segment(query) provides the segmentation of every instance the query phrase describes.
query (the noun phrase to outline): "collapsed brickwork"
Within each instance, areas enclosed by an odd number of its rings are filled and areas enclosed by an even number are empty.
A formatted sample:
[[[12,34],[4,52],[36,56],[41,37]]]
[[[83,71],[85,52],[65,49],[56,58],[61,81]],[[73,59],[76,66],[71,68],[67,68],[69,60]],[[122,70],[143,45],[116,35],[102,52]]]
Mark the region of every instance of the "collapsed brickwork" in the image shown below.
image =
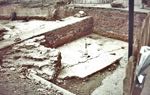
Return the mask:
[[[50,80],[52,81],[56,79],[60,71],[61,67],[61,55],[59,51],[55,49],[47,48],[41,45],[40,46],[40,41],[42,41],[44,37],[42,35],[41,37],[37,37],[24,42],[16,45],[14,46],[3,55],[3,62],[2,66],[5,67],[10,66],[10,69],[19,68],[19,72],[25,77],[26,77],[27,73],[33,72],[48,80]]]

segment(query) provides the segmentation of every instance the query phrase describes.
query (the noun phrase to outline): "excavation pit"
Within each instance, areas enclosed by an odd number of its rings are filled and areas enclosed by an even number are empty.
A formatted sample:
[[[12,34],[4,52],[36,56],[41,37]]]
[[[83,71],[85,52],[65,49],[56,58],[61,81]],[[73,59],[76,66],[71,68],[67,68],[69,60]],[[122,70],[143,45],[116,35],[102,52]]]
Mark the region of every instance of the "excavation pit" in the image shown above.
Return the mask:
[[[65,91],[68,90],[69,91],[78,95],[96,95],[101,91],[106,94],[103,95],[112,93],[112,95],[121,95],[122,91],[122,88],[125,71],[124,72],[127,62],[127,58],[123,56],[127,56],[127,43],[119,40],[127,41],[127,16],[128,18],[127,10],[107,8],[96,6],[84,6],[82,3],[82,6],[74,6],[72,11],[68,12],[67,15],[73,15],[81,10],[85,11],[89,15],[94,18],[89,17],[77,18],[73,17],[67,22],[73,24],[66,24],[65,26],[55,23],[59,23],[65,22],[65,20],[57,21],[40,21],[46,19],[47,13],[47,9],[42,10],[39,8],[35,8],[29,12],[30,8],[25,9],[20,11],[21,15],[17,14],[19,19],[23,19],[27,17],[31,17],[29,22],[15,21],[8,23],[5,20],[4,23],[0,22],[1,23],[6,25],[8,30],[18,31],[22,31],[26,32],[26,35],[19,34],[15,37],[11,39],[0,41],[1,52],[4,51],[8,52],[13,48],[11,48],[23,43],[25,41],[31,40],[36,37],[45,36],[40,40],[35,41],[39,41],[41,46],[47,48],[55,48],[61,52],[61,65],[62,65],[60,73],[58,77],[54,83],[57,84],[56,89],[58,85],[66,90],[60,89],[66,93]],[[6,87],[0,85],[4,93],[15,95],[19,93],[23,94],[28,92],[32,94],[38,95],[37,88],[33,86],[31,90],[29,85],[18,83],[18,81],[23,81],[17,78],[25,78],[22,76],[18,77],[19,75],[17,72],[15,67],[8,62],[8,63],[4,65],[9,66],[6,68],[2,67],[1,72],[2,72],[0,80],[2,84],[6,84]],[[143,19],[145,18],[146,14],[138,11],[135,15],[135,31],[139,32],[142,24]],[[11,12],[7,6],[7,12],[2,8],[1,14],[0,19],[8,19]],[[18,88],[19,89],[14,88],[14,84],[22,85],[26,87],[24,92]],[[50,31],[52,26],[57,26],[54,30]],[[82,19],[82,21],[76,22],[77,19]],[[33,48],[30,45],[27,49]],[[22,24],[24,28],[19,28]],[[91,34],[93,30],[96,34]],[[19,57],[14,57],[16,61]],[[111,38],[115,38],[120,40],[110,39]],[[54,22],[53,24],[49,24],[49,22]],[[36,80],[36,78],[41,79],[33,75]],[[28,10],[29,14],[25,15]],[[52,91],[46,91],[43,93],[50,92]],[[41,19],[39,20],[34,20],[32,19]],[[36,11],[38,13],[32,13]],[[54,92],[58,92],[55,89]],[[35,56],[36,54],[31,53]],[[41,62],[36,62],[40,64]],[[28,82],[31,84],[33,82]],[[1,55],[6,54],[2,53]],[[6,73],[8,70],[8,74]],[[15,75],[15,79],[13,75]],[[24,62],[27,63],[28,61]],[[14,90],[15,92],[11,91]],[[103,64],[108,63],[109,64]],[[6,79],[6,81],[3,80]],[[111,37],[107,38],[106,37]]]

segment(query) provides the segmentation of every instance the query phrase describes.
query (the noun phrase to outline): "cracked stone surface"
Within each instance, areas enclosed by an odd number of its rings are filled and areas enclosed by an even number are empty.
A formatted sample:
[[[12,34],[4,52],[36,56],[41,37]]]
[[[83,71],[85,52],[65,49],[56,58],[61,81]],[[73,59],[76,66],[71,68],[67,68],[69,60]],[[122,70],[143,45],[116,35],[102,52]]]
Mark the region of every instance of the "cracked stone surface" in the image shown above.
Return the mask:
[[[127,43],[125,42],[120,41],[103,37],[99,36],[95,34],[92,34],[75,41],[71,43],[65,45],[59,48],[56,49],[59,49],[61,51],[62,55],[62,62],[63,68],[59,76],[59,78],[73,77],[77,77],[84,78],[110,65],[121,58],[123,56],[127,49]]]
[[[91,94],[92,95],[123,95],[123,82],[125,75],[125,68],[128,62],[127,53],[126,53],[124,57],[120,60],[120,64],[116,70],[110,75],[105,78],[102,82],[102,85],[95,89]]]

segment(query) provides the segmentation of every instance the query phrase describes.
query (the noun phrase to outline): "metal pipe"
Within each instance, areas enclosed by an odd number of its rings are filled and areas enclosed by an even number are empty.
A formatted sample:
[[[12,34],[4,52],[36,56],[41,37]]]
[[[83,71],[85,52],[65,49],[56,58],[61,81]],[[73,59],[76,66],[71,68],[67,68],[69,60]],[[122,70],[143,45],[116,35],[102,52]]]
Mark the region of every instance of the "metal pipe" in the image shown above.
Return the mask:
[[[132,57],[133,47],[133,38],[134,24],[134,0],[129,0],[129,18],[128,19],[129,23],[128,26],[129,24],[128,29],[128,59],[131,55]]]

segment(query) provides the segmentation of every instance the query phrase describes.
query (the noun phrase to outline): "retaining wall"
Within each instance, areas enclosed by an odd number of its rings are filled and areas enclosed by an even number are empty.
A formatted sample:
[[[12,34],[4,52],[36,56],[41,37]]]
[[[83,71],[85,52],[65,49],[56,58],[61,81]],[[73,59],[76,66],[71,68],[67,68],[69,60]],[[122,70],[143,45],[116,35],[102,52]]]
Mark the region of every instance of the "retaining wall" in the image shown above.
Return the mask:
[[[88,15],[93,17],[94,21],[94,32],[104,36],[118,39],[126,41],[128,40],[128,12],[124,10],[108,8],[92,7],[76,6],[70,7],[70,6],[68,7],[61,7],[58,15],[62,18],[67,17],[73,15],[79,11],[81,10],[85,11]],[[44,20],[47,19],[48,11],[45,11],[49,9],[47,8],[43,9],[39,8],[32,8],[30,11],[27,7],[27,9],[22,9],[25,11],[21,11],[21,9],[18,9],[18,19],[23,19],[28,17],[28,19],[40,19]],[[145,18],[147,14],[148,13],[135,12],[134,32],[135,35],[139,33],[141,29],[142,23]],[[7,13],[4,12],[4,9],[0,11],[0,19],[9,19],[9,12],[7,7],[6,9]],[[8,14],[4,16],[2,14]],[[34,11],[36,12],[31,12]],[[28,14],[30,15],[25,15]]]
[[[55,48],[59,46],[63,45],[79,38],[89,34],[93,32],[93,18],[91,17],[88,18],[81,21],[67,26],[60,28],[57,29],[50,32],[45,35],[46,37],[45,36],[46,42],[46,46],[50,47]]]
[[[95,7],[96,8],[92,7],[76,7],[74,8],[74,12],[73,14],[77,12],[83,10],[81,11],[85,11],[88,15],[93,17],[94,21],[94,32],[102,35],[110,37],[115,38],[122,40],[127,41],[128,37],[128,12],[126,11],[114,9],[99,8]],[[135,36],[138,32],[140,32],[143,20],[144,20],[147,14],[145,13],[135,12],[134,18],[135,16],[134,25],[134,32]],[[70,14],[68,13],[68,15],[72,15]]]

